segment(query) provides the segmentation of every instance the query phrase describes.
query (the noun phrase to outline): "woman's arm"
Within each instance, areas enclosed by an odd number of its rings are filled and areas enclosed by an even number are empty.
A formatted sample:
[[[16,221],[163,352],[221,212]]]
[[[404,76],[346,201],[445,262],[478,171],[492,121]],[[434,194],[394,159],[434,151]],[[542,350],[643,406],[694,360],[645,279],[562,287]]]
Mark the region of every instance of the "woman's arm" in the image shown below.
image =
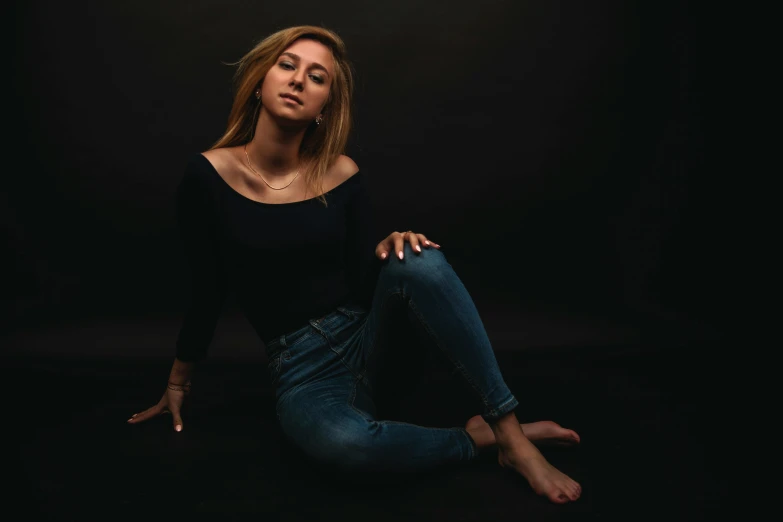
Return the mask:
[[[191,290],[190,303],[178,335],[175,357],[166,388],[158,403],[128,419],[128,423],[135,424],[158,416],[167,412],[171,413],[174,430],[179,431],[183,429],[181,410],[184,399],[190,391],[190,381],[198,361],[205,357],[214,334],[216,324],[221,312],[226,293],[216,232],[217,228],[216,220],[202,171],[203,163],[198,164],[199,157],[189,163],[184,176],[177,190],[177,216],[180,233],[190,271]]]
[[[208,160],[200,155],[191,160],[186,169],[185,174],[177,190],[176,208],[178,228],[189,272],[190,288],[189,304],[177,338],[176,358],[183,362],[198,362],[206,357],[226,296],[226,288],[219,248],[217,219],[211,192],[207,182],[209,172],[204,171]]]
[[[357,187],[346,207],[346,223],[347,231],[346,254],[346,265],[348,282],[357,303],[369,309],[381,264],[374,254],[374,250],[377,239],[374,210],[367,185],[366,174],[359,172],[354,175],[359,177]]]
[[[195,367],[196,362],[184,362],[175,357],[170,373],[169,380],[169,384],[175,386],[189,386]]]

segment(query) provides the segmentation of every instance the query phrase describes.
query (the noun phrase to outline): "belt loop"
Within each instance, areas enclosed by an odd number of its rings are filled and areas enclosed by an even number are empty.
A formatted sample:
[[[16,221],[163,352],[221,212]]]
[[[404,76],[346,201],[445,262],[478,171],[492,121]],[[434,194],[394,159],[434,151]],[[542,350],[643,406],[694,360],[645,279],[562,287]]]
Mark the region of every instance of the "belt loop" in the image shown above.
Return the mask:
[[[285,334],[282,334],[280,338],[279,343],[281,347],[287,347],[285,336]]]
[[[309,321],[311,326],[316,329],[319,334],[323,336],[327,336],[327,333],[323,326],[322,322],[320,320],[312,319]]]

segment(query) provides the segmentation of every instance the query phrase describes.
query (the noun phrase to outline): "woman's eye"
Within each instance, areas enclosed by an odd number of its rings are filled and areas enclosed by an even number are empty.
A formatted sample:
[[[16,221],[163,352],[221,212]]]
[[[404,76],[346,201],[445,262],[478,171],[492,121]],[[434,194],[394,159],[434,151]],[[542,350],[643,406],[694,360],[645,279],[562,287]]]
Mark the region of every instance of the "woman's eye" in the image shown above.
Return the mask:
[[[295,66],[289,62],[280,62],[279,65],[282,68],[286,70],[294,70]],[[322,84],[324,83],[324,79],[318,75],[309,75],[310,79],[317,83]]]

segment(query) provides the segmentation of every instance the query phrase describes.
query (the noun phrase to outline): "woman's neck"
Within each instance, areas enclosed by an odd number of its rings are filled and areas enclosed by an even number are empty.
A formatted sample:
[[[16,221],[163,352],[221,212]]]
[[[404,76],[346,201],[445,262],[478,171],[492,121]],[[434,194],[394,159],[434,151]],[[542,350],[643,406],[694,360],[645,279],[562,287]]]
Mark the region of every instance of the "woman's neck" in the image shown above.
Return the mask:
[[[266,116],[266,112],[262,110],[257,123],[254,137],[247,145],[247,153],[256,170],[260,170],[270,176],[286,176],[299,167],[299,152],[305,131],[303,127],[289,128],[284,128]]]

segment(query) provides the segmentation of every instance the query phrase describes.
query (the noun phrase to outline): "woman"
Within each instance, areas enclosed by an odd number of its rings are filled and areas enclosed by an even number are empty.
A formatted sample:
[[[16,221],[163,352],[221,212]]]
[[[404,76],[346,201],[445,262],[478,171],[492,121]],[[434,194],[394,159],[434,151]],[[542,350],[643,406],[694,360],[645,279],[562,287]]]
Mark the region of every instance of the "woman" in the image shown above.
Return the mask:
[[[578,435],[550,421],[520,425],[513,411],[519,403],[504,383],[489,341],[470,296],[436,244],[419,232],[393,232],[377,244],[370,235],[372,221],[363,176],[353,160],[343,154],[350,128],[353,81],[343,42],[335,33],[320,27],[304,26],[282,30],[264,39],[235,64],[235,97],[225,134],[207,151],[190,159],[178,190],[178,220],[193,279],[191,302],[179,334],[176,354],[165,393],[156,405],[130,418],[131,425],[170,411],[176,431],[182,431],[181,407],[196,363],[205,358],[227,291],[235,291],[244,312],[266,346],[270,375],[276,391],[278,417],[285,435],[314,458],[349,470],[400,471],[423,469],[476,456],[479,449],[497,445],[499,463],[522,474],[536,492],[559,504],[578,499],[582,490],[577,483],[550,465],[533,444],[544,439],[577,444]],[[372,392],[378,344],[391,325],[391,303],[402,303],[422,326],[432,344],[449,358],[482,402],[484,410],[461,427],[447,429],[376,420]]]

